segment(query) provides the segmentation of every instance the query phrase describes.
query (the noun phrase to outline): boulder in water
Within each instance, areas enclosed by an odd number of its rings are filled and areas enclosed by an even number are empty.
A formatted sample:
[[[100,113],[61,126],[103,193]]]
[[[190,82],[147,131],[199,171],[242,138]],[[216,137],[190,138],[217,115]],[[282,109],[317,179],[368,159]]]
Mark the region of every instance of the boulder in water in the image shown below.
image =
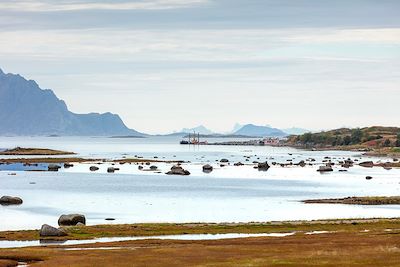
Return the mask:
[[[79,223],[86,224],[86,219],[84,215],[78,214],[71,214],[67,215],[61,215],[58,221],[58,224],[61,226],[74,226],[78,224]]]
[[[171,170],[165,174],[169,175],[190,175],[190,172],[186,170],[185,171],[182,167],[178,166],[174,165],[176,166],[171,167]]]
[[[258,170],[263,171],[267,171],[270,167],[268,163],[269,162],[259,162],[257,166]]]
[[[99,167],[95,166],[91,166],[89,169],[91,170],[89,171],[95,171],[99,170]]]
[[[213,171],[213,167],[211,165],[207,164],[202,167],[203,168],[203,172],[208,173],[212,172]]]
[[[333,170],[334,169],[330,166],[320,166],[318,170],[317,171],[322,173],[323,172],[332,172]]]
[[[360,166],[370,168],[374,167],[374,165],[373,161],[367,161],[359,163]]]
[[[2,196],[0,199],[0,205],[19,205],[23,203],[23,201],[22,199],[18,197],[6,196]]]

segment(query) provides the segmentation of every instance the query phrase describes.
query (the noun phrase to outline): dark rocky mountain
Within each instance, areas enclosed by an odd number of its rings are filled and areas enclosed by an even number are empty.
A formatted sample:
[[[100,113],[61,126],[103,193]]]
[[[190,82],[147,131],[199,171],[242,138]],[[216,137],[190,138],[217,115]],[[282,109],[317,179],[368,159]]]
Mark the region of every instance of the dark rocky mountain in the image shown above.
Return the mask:
[[[268,126],[259,126],[252,124],[247,124],[234,133],[236,135],[254,136],[265,137],[282,137],[287,135],[286,133],[279,129],[270,127]]]
[[[110,113],[98,114],[100,113],[78,114],[69,111],[64,101],[57,98],[53,91],[48,89],[42,90],[35,81],[26,79],[19,75],[13,74],[5,74],[0,68],[0,135],[67,135],[86,136],[131,135],[143,136],[144,134],[128,128],[123,122],[118,115]]]

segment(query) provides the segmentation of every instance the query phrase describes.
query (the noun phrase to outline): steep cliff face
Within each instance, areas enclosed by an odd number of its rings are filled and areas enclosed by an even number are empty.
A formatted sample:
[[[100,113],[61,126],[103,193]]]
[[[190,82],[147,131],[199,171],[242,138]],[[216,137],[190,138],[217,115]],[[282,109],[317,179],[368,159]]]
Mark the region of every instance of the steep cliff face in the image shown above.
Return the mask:
[[[96,136],[117,135],[135,135],[142,136],[143,134],[131,129],[127,128],[118,115],[109,113],[101,114],[96,113],[84,114],[76,114],[68,110],[65,102],[57,98],[52,90],[42,90],[35,81],[25,79],[19,75],[11,74],[6,74],[0,69],[0,135],[47,135],[51,134],[66,135],[92,135]]]

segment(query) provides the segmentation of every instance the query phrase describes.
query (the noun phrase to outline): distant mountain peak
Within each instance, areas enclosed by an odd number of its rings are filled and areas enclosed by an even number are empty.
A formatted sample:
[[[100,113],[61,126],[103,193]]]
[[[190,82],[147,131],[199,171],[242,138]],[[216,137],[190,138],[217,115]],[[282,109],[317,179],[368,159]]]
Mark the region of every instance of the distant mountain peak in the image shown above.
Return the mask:
[[[48,135],[52,134],[63,135],[88,135],[97,136],[120,135],[143,136],[143,134],[128,128],[123,122],[118,115],[109,112],[102,114],[97,113],[81,114],[77,114],[69,111],[64,101],[59,99],[52,90],[48,89],[42,90],[34,80],[27,80],[23,77],[17,74],[8,74],[4,75],[4,71],[0,71],[0,135]]]
[[[183,128],[181,131],[181,132],[186,133],[191,133],[195,132],[200,134],[204,134],[208,135],[209,134],[213,134],[213,132],[204,126],[203,125],[199,125],[199,126],[192,128]]]

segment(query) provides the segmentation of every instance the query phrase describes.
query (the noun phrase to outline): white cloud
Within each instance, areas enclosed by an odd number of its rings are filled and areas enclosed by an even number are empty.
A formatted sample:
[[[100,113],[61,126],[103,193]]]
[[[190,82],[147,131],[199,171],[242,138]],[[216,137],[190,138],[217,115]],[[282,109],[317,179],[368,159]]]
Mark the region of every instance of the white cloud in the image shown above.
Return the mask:
[[[156,10],[180,8],[190,7],[194,5],[208,3],[208,0],[140,0],[125,2],[120,2],[112,1],[99,3],[84,1],[57,1],[17,0],[0,4],[0,10],[24,11],[27,12],[43,12],[66,11],[91,10],[138,10],[142,9],[147,10]]]
[[[371,56],[367,53],[348,51],[347,45],[354,45],[361,48],[368,44],[381,45],[400,45],[400,29],[330,30],[318,31],[314,29],[292,30],[203,30],[155,30],[151,31],[139,30],[96,29],[90,30],[34,31],[0,31],[0,56],[20,58],[30,57],[50,60],[73,59],[96,59],[110,60],[115,62],[146,61],[167,61],[228,62],[238,61],[253,62],[282,59],[306,59],[310,60],[375,62],[380,60],[380,55],[398,56],[392,54],[384,49],[377,49]],[[339,50],[329,48],[330,44],[341,45]],[[320,45],[316,47],[322,51],[315,51],[315,45]]]

